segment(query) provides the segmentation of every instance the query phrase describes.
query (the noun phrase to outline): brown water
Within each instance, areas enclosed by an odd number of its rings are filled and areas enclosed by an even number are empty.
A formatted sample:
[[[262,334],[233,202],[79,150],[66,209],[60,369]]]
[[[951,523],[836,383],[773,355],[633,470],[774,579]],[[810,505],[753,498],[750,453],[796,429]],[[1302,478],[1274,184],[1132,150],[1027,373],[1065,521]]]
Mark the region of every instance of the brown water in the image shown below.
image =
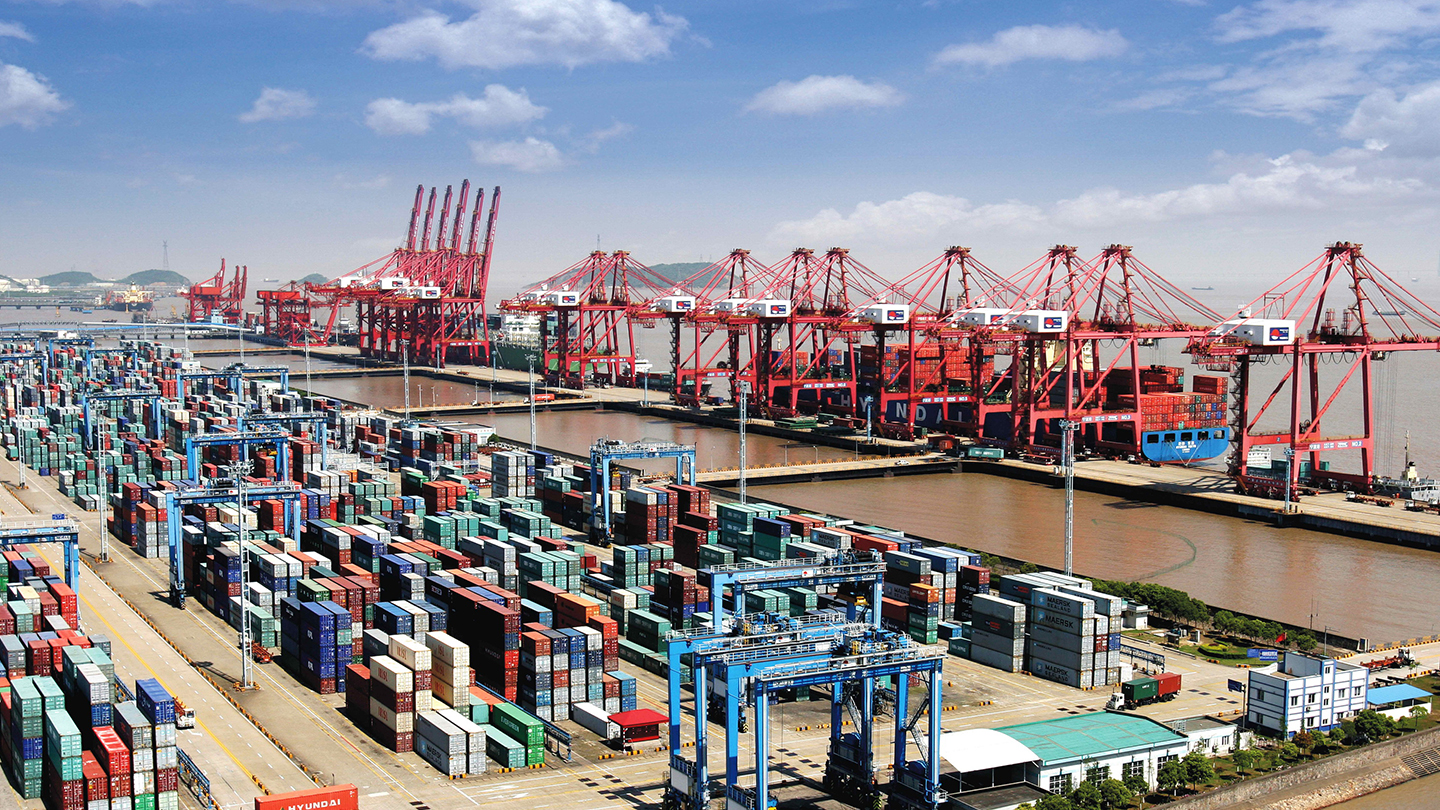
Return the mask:
[[[1152,581],[1185,590],[1210,603],[1303,626],[1315,626],[1319,639],[1327,625],[1341,635],[1393,640],[1440,632],[1440,605],[1429,597],[1440,578],[1440,553],[1296,529],[1279,530],[1267,524],[1077,491],[1075,570],[1091,577]],[[986,474],[942,474],[898,478],[751,487],[752,498],[769,498],[798,507],[878,523],[924,536],[1056,567],[1063,565],[1063,490]],[[575,453],[586,453],[594,438],[634,440],[649,437],[697,445],[698,468],[735,467],[738,459],[738,436],[731,431],[615,411],[565,411],[539,414],[538,444]],[[752,433],[748,451],[752,466],[814,458],[816,450]],[[493,425],[506,438],[528,440],[528,414],[509,414],[476,420]],[[820,447],[820,458],[844,458],[845,451]],[[657,472],[674,468],[661,460],[644,466]]]
[[[540,414],[537,420],[537,445],[576,454],[588,455],[591,443],[602,437],[628,441],[650,438],[696,446],[698,470],[738,468],[738,434],[725,429],[650,417],[619,411],[557,411]],[[789,441],[750,433],[747,442],[747,462],[750,467],[852,457],[855,453],[833,448]],[[519,413],[479,417],[477,421],[494,426],[498,434],[506,438],[529,441],[529,414]],[[673,462],[665,460],[647,460],[625,463],[652,471],[674,470]]]
[[[1075,571],[1096,578],[1151,581],[1184,590],[1206,602],[1302,626],[1315,626],[1319,639],[1327,625],[1342,635],[1392,641],[1440,631],[1440,606],[1429,596],[1440,577],[1440,553],[1297,529],[1280,530],[1268,524],[1078,491],[1075,498]],[[904,529],[920,535],[1058,568],[1063,566],[1063,489],[979,473],[752,487],[753,496]]]
[[[1349,810],[1426,810],[1440,806],[1440,774],[1434,774],[1336,805]]]

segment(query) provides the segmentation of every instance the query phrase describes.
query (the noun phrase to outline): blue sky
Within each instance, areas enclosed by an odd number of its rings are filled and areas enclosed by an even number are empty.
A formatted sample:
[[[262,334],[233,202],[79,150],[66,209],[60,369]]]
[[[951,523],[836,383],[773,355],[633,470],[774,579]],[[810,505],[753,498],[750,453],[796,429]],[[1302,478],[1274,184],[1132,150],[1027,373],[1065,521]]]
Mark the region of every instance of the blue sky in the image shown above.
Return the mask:
[[[161,240],[169,240],[172,267],[197,278],[227,259],[249,264],[253,277],[333,276],[383,254],[399,240],[416,183],[502,185],[497,292],[560,270],[595,247],[626,248],[647,263],[716,257],[740,245],[773,262],[794,246],[844,246],[881,273],[898,278],[952,244],[966,244],[995,269],[1017,269],[1057,242],[1077,244],[1087,256],[1109,242],[1131,243],[1150,265],[1182,282],[1276,280],[1339,238],[1366,242],[1369,254],[1396,275],[1436,277],[1440,126],[1440,0],[1262,0],[1240,4],[1173,0],[1055,3],[979,0],[619,2],[612,0],[467,0],[412,3],[356,0],[0,0],[0,273],[26,277],[75,267],[114,276],[159,264]]]

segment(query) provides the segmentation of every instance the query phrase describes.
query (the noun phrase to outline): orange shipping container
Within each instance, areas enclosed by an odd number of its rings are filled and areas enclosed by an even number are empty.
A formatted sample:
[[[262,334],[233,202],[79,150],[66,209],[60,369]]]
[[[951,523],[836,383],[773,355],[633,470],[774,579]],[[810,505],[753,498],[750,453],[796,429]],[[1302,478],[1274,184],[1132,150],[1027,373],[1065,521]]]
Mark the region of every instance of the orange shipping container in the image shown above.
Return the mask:
[[[330,787],[264,796],[256,796],[254,802],[254,810],[358,810],[358,791],[355,785],[345,784]]]

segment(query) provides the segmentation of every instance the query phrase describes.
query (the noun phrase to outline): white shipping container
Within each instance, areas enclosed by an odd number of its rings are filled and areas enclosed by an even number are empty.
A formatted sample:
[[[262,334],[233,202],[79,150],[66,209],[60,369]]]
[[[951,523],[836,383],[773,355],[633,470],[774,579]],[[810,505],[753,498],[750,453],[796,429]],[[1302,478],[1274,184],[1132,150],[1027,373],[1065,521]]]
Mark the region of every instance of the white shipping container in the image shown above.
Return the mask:
[[[426,645],[432,653],[432,669],[439,669],[442,664],[450,668],[470,666],[470,649],[468,645],[463,643],[444,632],[429,632],[426,637]]]
[[[155,769],[160,770],[178,767],[178,747],[173,744],[155,748]]]
[[[428,688],[415,691],[414,704],[416,712],[427,712],[434,710],[434,701],[433,694]]]
[[[618,724],[611,722],[608,713],[601,708],[589,702],[580,702],[571,706],[571,719],[584,728],[596,734],[603,740],[612,740],[619,736]]]
[[[467,742],[467,751],[484,753],[486,746],[486,736],[484,727],[472,721],[468,717],[453,709],[441,709],[438,713],[465,735]]]
[[[1018,602],[992,594],[977,594],[972,597],[972,612],[982,615],[992,616],[1015,623],[1024,623],[1026,615],[1026,606]]]
[[[414,692],[414,679],[413,672],[388,656],[376,656],[371,659],[370,668],[372,677],[395,693]]]
[[[425,671],[432,669],[432,653],[428,646],[420,643],[407,636],[397,634],[389,637],[388,646],[388,655],[412,671]]]
[[[411,712],[396,713],[387,708],[376,699],[371,697],[370,704],[370,713],[372,718],[380,722],[390,729],[400,733],[413,732],[415,713]]]
[[[449,756],[467,753],[467,736],[437,712],[433,711],[416,712],[415,723],[415,732],[417,736],[423,737],[441,748]]]

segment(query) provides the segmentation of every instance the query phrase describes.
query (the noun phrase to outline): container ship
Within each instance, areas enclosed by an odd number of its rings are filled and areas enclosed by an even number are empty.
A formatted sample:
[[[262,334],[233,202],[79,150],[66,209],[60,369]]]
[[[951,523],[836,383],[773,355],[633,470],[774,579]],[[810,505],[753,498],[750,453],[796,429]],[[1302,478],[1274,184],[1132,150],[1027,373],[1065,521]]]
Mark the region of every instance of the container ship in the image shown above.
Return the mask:
[[[155,298],[154,293],[141,289],[137,285],[132,285],[126,290],[113,290],[106,292],[97,303],[107,309],[119,312],[148,312],[153,309]]]

